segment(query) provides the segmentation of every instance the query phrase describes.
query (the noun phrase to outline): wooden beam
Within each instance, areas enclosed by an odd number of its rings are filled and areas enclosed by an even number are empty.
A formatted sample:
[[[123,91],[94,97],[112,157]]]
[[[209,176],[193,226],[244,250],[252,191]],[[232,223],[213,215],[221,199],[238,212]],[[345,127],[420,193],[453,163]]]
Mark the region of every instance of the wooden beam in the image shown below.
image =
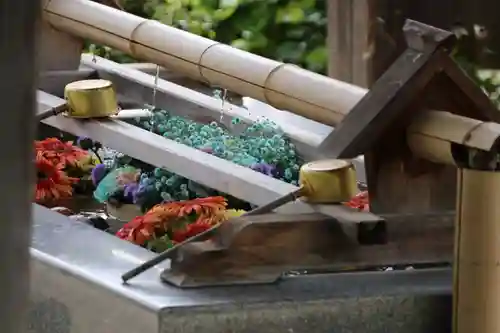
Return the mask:
[[[121,121],[111,120],[102,121],[92,120],[82,121],[63,116],[58,116],[45,119],[43,123],[78,136],[86,136],[98,141],[104,145],[145,162],[156,166],[163,167],[184,177],[257,205],[263,205],[297,189],[297,187],[219,158],[196,149],[177,143],[135,126]],[[381,218],[367,212],[359,212],[340,205],[311,205],[298,201],[282,207],[279,211],[286,213],[301,213],[318,212],[335,218],[342,222],[353,223],[364,221],[377,221]],[[56,107],[65,101],[52,95],[50,101],[46,98],[40,103]]]

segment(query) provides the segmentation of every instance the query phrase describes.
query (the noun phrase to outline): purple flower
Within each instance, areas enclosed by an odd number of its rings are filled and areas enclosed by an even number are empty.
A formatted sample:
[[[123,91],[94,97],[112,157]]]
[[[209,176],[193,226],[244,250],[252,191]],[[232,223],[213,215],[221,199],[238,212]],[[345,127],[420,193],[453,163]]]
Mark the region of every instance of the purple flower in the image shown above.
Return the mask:
[[[204,147],[199,149],[204,152],[209,154],[213,154],[213,149],[210,147]]]
[[[251,168],[252,170],[265,174],[265,175],[273,177],[276,171],[276,167],[272,165],[265,163],[256,163],[251,166]]]
[[[125,201],[133,203],[135,203],[137,199],[137,195],[139,190],[139,184],[137,183],[129,183],[123,186],[123,194]]]
[[[107,173],[107,170],[105,165],[103,164],[98,164],[93,168],[91,172],[91,176],[92,182],[94,186],[97,186],[102,179],[104,178]]]

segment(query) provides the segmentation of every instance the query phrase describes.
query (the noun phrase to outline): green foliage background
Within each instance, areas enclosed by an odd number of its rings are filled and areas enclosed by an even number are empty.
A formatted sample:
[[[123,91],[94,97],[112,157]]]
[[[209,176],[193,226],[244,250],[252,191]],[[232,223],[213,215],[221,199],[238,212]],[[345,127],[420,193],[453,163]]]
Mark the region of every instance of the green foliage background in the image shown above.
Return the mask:
[[[326,0],[125,0],[121,2],[126,11],[142,17],[154,19],[187,31],[269,58],[284,62],[297,64],[304,68],[324,74],[327,68],[326,31],[327,22],[326,15]],[[89,49],[97,54],[119,62],[132,62],[131,58],[118,51],[105,47],[94,45],[89,45]]]

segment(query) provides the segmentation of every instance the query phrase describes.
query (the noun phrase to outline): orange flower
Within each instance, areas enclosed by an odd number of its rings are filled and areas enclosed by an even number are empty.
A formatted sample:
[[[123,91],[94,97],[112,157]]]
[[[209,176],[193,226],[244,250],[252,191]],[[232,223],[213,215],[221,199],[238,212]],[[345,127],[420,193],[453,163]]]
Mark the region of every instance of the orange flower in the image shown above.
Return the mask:
[[[58,167],[59,169],[63,169],[68,166],[76,166],[79,161],[88,156],[88,152],[78,147],[73,145],[72,142],[64,142],[56,138],[49,138],[39,141],[35,141],[35,150],[37,154],[41,153],[43,157],[50,161],[54,165]]]
[[[190,237],[211,226],[219,223],[227,219],[225,214],[227,203],[224,197],[219,196],[215,197],[199,198],[186,201],[163,203],[155,206],[144,215],[133,219],[117,232],[117,236],[139,245],[144,245],[147,241],[151,240],[156,236],[155,231],[160,230],[164,233],[172,230],[172,224],[193,214],[197,215],[195,223],[188,223],[186,232],[182,235],[178,233],[177,238]],[[189,225],[197,225],[192,227]]]
[[[40,203],[50,200],[56,200],[62,198],[66,198],[72,196],[72,184],[77,181],[77,179],[68,177],[64,172],[55,166],[39,152],[36,155],[36,159],[37,181],[35,195],[35,200]]]
[[[144,216],[138,216],[123,226],[115,235],[120,238],[142,246],[149,240],[154,239],[155,224],[145,222]]]

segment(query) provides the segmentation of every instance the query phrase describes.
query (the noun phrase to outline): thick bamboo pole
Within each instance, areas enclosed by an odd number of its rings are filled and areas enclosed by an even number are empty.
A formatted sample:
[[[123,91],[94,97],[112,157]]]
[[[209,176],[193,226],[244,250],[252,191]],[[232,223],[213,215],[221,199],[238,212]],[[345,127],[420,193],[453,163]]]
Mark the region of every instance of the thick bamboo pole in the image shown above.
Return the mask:
[[[138,59],[149,61],[166,67],[198,80],[205,81],[211,85],[228,88],[237,93],[260,100],[280,109],[284,109],[331,126],[337,125],[356,103],[366,94],[367,90],[359,87],[305,70],[293,65],[285,64],[258,56],[160,23],[156,21],[146,19],[87,0],[44,0],[44,18],[54,27],[75,35],[95,41],[123,51]]]
[[[470,148],[474,148],[486,151],[493,149],[500,137],[500,124],[473,119],[452,114],[448,112],[436,111],[427,111],[418,116],[412,123],[407,131],[407,141],[410,148],[414,154],[422,158],[438,163],[453,165],[457,164],[452,149],[454,144],[464,145]]]
[[[500,207],[498,203],[500,199],[500,173],[493,171],[483,171],[463,169],[458,171],[457,221],[456,222],[454,291],[453,332],[458,333],[495,333],[500,332],[500,244],[499,240],[500,230]]]

